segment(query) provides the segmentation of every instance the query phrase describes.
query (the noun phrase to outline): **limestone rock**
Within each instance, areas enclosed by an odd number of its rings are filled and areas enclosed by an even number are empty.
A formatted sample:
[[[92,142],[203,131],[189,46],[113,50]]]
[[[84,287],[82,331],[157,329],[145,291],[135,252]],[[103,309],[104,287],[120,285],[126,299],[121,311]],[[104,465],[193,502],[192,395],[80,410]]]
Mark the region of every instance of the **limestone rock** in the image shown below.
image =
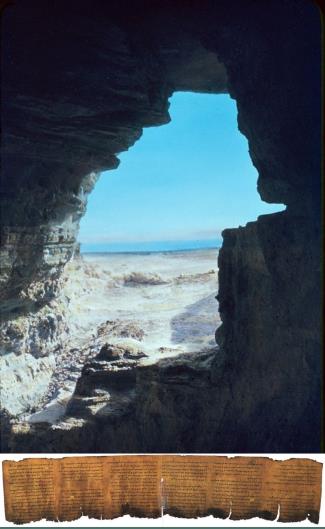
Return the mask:
[[[112,361],[120,359],[123,355],[123,349],[115,346],[110,345],[106,342],[101,348],[99,353],[96,358],[97,360]]]
[[[54,370],[56,366],[55,356],[52,354],[42,358],[36,358],[29,354],[16,355],[15,353],[9,353],[1,358],[1,362],[0,366],[1,374],[1,401],[2,407],[9,413],[14,416],[30,410],[36,406],[47,391]]]
[[[97,330],[97,336],[102,339],[105,337],[109,338],[113,336],[121,338],[131,338],[139,341],[143,340],[145,334],[143,330],[136,323],[132,322],[124,322],[118,319],[113,321],[107,321],[99,326]]]

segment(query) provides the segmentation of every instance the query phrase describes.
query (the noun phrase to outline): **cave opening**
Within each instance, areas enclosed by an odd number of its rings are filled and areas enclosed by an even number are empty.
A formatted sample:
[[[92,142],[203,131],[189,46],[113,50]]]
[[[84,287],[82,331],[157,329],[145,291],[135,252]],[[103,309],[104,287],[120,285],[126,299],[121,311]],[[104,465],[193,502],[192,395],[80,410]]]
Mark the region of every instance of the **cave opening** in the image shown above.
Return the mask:
[[[188,92],[176,92],[170,99],[171,122],[165,126],[144,129],[143,135],[129,151],[120,155],[121,164],[118,169],[102,174],[89,197],[86,213],[81,220],[79,238],[82,258],[97,276],[101,267],[107,284],[111,281],[127,287],[129,311],[122,306],[114,311],[124,317],[141,311],[141,296],[148,300],[150,287],[160,301],[148,311],[162,314],[171,306],[186,314],[186,300],[194,297],[195,303],[189,305],[188,323],[184,318],[188,333],[181,337],[182,331],[171,329],[170,347],[174,343],[183,343],[189,350],[214,344],[214,332],[219,323],[217,303],[213,302],[217,289],[217,254],[222,242],[222,229],[238,227],[256,219],[259,215],[281,211],[283,206],[262,202],[256,190],[257,173],[249,157],[247,139],[238,131],[236,102],[227,94],[207,94]],[[196,299],[194,290],[182,301],[184,293],[178,291],[170,294],[178,300],[176,304],[167,298],[167,308],[161,301],[164,289],[172,283],[194,286],[192,282],[203,284],[206,280],[208,287]],[[205,312],[204,299],[209,306],[206,311],[211,317],[208,336],[203,333],[204,321],[198,323],[190,316],[191,308]],[[132,300],[130,294],[140,290],[140,298]],[[104,288],[105,295],[109,297],[112,291]],[[114,309],[107,312],[113,320]],[[117,297],[123,297],[121,288]],[[195,328],[191,334],[191,321]],[[166,335],[168,328],[160,330]],[[87,302],[87,311],[91,308]],[[205,338],[201,343],[199,337]]]
[[[101,174],[88,198],[87,211],[81,220],[79,240],[80,250],[66,268],[66,281],[62,294],[69,300],[70,338],[59,359],[60,369],[55,372],[51,389],[55,404],[47,403],[45,412],[37,410],[28,420],[32,421],[60,419],[85,362],[95,357],[110,363],[112,369],[123,369],[138,364],[149,365],[163,359],[189,353],[217,352],[215,333],[221,322],[216,297],[218,290],[218,254],[222,241],[221,233],[224,228],[235,227],[256,220],[257,216],[280,211],[282,206],[262,202],[256,190],[257,173],[249,157],[247,139],[238,131],[236,102],[226,94],[200,94],[189,92],[177,92],[170,99],[171,122],[167,126],[147,128],[131,150],[120,155],[121,165],[117,170]],[[61,395],[61,404],[57,404],[57,395]]]
[[[243,225],[262,215],[282,210],[282,205],[262,202],[256,190],[257,173],[249,157],[247,139],[238,131],[236,102],[227,94],[207,94],[176,91],[170,99],[171,122],[167,126],[146,128],[142,136],[130,150],[120,155],[120,168],[101,174],[88,198],[87,210],[80,223],[79,250],[65,269],[65,283],[61,293],[68,301],[70,336],[57,361],[59,367],[51,378],[50,390],[43,400],[44,411],[39,408],[27,417],[30,422],[48,421],[55,422],[61,418],[85,363],[96,357],[111,364],[112,369],[123,369],[138,364],[149,365],[160,360],[185,354],[217,351],[215,332],[221,323],[216,296],[218,292],[218,253],[221,246],[223,229]]]

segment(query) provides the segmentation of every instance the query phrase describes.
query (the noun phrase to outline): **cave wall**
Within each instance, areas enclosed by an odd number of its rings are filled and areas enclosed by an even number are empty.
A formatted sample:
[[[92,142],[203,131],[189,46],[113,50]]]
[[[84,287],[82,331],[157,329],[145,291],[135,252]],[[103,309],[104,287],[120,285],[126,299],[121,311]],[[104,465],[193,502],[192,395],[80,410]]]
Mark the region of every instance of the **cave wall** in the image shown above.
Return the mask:
[[[205,419],[189,436],[186,408],[169,404],[182,401],[182,388],[163,379],[163,387],[171,390],[158,392],[155,411],[151,414],[150,397],[138,390],[137,421],[143,430],[169,451],[192,449],[254,451],[320,451],[320,144],[320,17],[317,7],[307,0],[239,1],[119,2],[71,2],[67,6],[58,1],[50,6],[36,0],[7,8],[3,18],[4,54],[11,59],[4,66],[3,202],[2,207],[3,232],[2,305],[7,314],[3,333],[14,320],[37,314],[57,298],[63,266],[73,253],[79,220],[98,172],[118,166],[117,154],[131,146],[141,135],[143,127],[168,123],[168,96],[177,89],[218,93],[227,91],[237,100],[239,129],[248,137],[250,156],[259,173],[258,188],[263,200],[286,204],[286,212],[263,217],[243,228],[225,230],[219,261],[219,297],[222,325],[216,336],[222,352],[212,363],[209,376],[195,386],[185,401]],[[146,387],[159,388],[159,375],[148,371]],[[211,429],[207,443],[201,442],[202,424]],[[194,405],[204,399],[205,389],[209,396],[205,410]],[[167,415],[170,419],[170,437],[164,436]],[[135,445],[135,449],[149,449],[145,442]]]
[[[225,432],[233,429],[232,419],[236,417],[236,433],[228,438],[240,437],[242,441],[232,440],[235,451],[240,446],[260,450],[261,446],[278,447],[284,451],[319,451],[321,434],[321,272],[321,145],[320,14],[316,4],[309,2],[296,3],[277,1],[266,10],[264,2],[244,7],[245,15],[232,26],[231,12],[221,32],[218,49],[219,56],[227,66],[229,92],[238,102],[238,127],[248,138],[251,158],[258,171],[258,190],[263,201],[284,203],[287,207],[285,212],[261,217],[243,228],[223,231],[224,243],[219,255],[219,309],[223,324],[217,333],[217,340],[222,347],[225,359],[224,372],[228,374],[233,394],[229,408],[229,415],[220,425]]]

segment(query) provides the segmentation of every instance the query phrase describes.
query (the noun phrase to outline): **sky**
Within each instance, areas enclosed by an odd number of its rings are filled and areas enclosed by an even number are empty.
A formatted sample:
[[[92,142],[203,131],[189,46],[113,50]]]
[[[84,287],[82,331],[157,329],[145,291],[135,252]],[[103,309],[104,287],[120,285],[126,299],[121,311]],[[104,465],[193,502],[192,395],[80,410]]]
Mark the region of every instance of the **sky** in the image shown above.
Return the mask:
[[[283,205],[262,202],[256,188],[257,174],[249,156],[247,139],[238,131],[236,102],[225,94],[198,94],[186,92],[177,92],[170,99],[170,110],[171,122],[166,125],[144,129],[142,137],[129,150],[119,155],[120,165],[116,170],[103,172],[88,200],[87,212],[81,221],[79,239],[83,251],[135,251],[160,249],[164,250],[219,246],[223,229],[243,225],[263,214],[272,213],[284,209]]]

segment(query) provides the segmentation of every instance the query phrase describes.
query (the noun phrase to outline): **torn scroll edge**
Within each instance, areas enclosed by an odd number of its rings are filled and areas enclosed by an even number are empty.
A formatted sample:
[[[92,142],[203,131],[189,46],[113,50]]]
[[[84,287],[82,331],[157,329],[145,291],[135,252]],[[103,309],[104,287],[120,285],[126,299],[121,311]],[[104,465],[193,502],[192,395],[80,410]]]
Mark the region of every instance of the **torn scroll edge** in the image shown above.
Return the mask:
[[[3,462],[3,474],[6,520],[17,524],[21,524],[44,519],[48,521],[72,521],[84,516],[99,519],[112,519],[125,515],[150,518],[157,518],[165,514],[185,518],[195,518],[211,515],[221,519],[241,520],[255,517],[278,522],[297,522],[307,519],[314,523],[319,521],[321,494],[322,463],[306,458],[292,458],[281,461],[266,457],[170,455],[92,456],[54,458],[29,458],[17,462],[8,460]]]

